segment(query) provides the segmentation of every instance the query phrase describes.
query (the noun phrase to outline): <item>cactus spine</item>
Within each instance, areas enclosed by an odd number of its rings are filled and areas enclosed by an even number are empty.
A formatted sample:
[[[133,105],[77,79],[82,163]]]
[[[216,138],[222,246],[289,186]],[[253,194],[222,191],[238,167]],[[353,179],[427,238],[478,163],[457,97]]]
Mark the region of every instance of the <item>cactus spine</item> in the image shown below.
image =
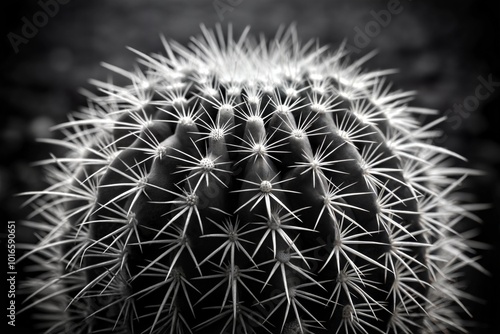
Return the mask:
[[[456,228],[469,213],[460,203],[460,196],[454,191],[469,171],[447,164],[456,154],[432,145],[433,129],[443,118],[422,127],[416,117],[433,111],[407,105],[414,93],[390,90],[384,78],[390,71],[362,72],[363,59],[349,64],[343,47],[333,52],[312,42],[300,45],[294,28],[280,30],[272,41],[250,37],[247,29],[235,40],[230,28],[226,39],[219,26],[214,32],[202,27],[203,37],[194,39],[188,48],[163,40],[166,54],[146,55],[137,51],[141,67],[132,72],[105,65],[131,81],[125,88],[107,82],[94,82],[103,95],[89,95],[88,107],[70,116],[70,120],[57,128],[65,133],[65,139],[49,141],[69,149],[68,155],[47,160],[51,187],[33,194],[29,202],[35,203],[41,240],[27,253],[42,275],[28,282],[28,308],[40,307],[41,322],[49,333],[431,333],[465,329],[459,315],[462,298],[467,295],[460,290],[460,269],[473,263],[471,249]]]

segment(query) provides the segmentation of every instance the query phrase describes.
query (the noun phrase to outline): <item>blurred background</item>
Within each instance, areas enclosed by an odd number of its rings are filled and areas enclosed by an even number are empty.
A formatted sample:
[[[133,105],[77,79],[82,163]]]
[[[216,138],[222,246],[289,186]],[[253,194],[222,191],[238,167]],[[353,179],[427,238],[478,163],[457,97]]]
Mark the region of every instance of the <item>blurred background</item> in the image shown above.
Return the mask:
[[[468,158],[467,166],[484,171],[484,176],[470,177],[463,187],[471,193],[471,201],[491,204],[490,208],[477,213],[482,220],[476,240],[491,246],[481,252],[481,264],[491,272],[490,276],[471,271],[468,292],[483,299],[485,303],[470,305],[477,325],[471,333],[500,333],[498,322],[500,318],[500,144],[499,138],[500,114],[500,5],[499,1],[363,0],[270,1],[260,0],[134,0],[42,0],[38,1],[3,1],[0,6],[3,26],[0,71],[0,204],[3,247],[7,220],[21,220],[29,214],[29,208],[22,207],[23,199],[12,195],[25,191],[44,189],[43,174],[31,164],[58,150],[36,142],[35,138],[55,136],[49,131],[50,127],[65,120],[67,114],[85,105],[85,99],[78,93],[81,88],[93,90],[89,78],[105,80],[112,75],[99,64],[105,62],[127,69],[132,68],[136,56],[125,48],[130,46],[146,53],[162,51],[159,34],[186,44],[190,36],[199,34],[200,22],[212,27],[218,22],[224,26],[232,22],[237,33],[250,24],[253,32],[273,36],[279,26],[296,23],[301,39],[319,38],[320,43],[337,47],[344,39],[356,60],[376,48],[379,53],[364,66],[371,70],[393,68],[401,70],[390,78],[396,88],[419,91],[412,105],[439,110],[450,119],[441,125],[445,133],[436,141]],[[29,315],[18,315],[16,333],[32,333]],[[33,232],[18,225],[16,243],[34,241]],[[24,275],[22,268],[18,268],[18,282]]]

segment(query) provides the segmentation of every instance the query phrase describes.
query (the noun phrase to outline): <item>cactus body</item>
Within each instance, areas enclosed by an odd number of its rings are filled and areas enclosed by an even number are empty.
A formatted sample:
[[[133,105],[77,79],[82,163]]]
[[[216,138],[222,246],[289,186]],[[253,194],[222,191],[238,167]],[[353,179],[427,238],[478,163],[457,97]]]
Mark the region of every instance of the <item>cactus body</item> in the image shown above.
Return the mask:
[[[203,28],[203,38],[194,39],[189,49],[164,40],[166,55],[140,55],[141,68],[131,73],[106,65],[131,80],[126,87],[96,81],[104,96],[89,96],[89,107],[71,116],[70,122],[59,126],[67,138],[55,142],[71,149],[67,157],[50,159],[51,187],[32,197],[44,222],[40,241],[29,254],[42,275],[28,283],[33,292],[29,307],[41,306],[41,317],[51,333],[424,333],[464,330],[456,309],[463,294],[457,285],[460,269],[471,262],[466,241],[454,230],[466,213],[453,191],[463,179],[465,170],[448,166],[447,160],[455,154],[431,144],[435,122],[421,127],[416,117],[432,111],[408,106],[412,93],[389,90],[383,77],[391,71],[364,72],[359,68],[364,60],[349,64],[342,49],[332,52],[313,43],[299,44],[294,28],[280,31],[272,42],[248,37],[246,30],[238,40]]]

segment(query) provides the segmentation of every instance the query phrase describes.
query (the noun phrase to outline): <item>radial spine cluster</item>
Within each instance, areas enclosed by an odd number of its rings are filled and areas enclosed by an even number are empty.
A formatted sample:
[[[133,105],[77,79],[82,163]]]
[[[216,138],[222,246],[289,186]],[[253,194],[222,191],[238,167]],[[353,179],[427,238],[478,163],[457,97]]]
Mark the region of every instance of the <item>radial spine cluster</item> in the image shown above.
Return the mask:
[[[455,190],[470,171],[449,164],[457,155],[430,143],[437,133],[433,127],[444,119],[422,126],[417,118],[435,111],[409,106],[414,92],[393,91],[384,77],[393,71],[366,72],[360,67],[369,56],[350,63],[343,48],[333,51],[312,41],[301,45],[294,27],[279,30],[274,39],[251,37],[247,28],[235,39],[231,28],[210,30],[202,26],[202,37],[192,38],[188,47],[163,39],[164,54],[147,55],[138,51],[138,66],[130,72],[105,63],[106,67],[130,80],[126,86],[94,81],[101,94],[88,94],[88,106],[70,116],[69,121],[57,127],[65,137],[46,141],[68,149],[68,155],[45,160],[51,185],[44,191],[28,193],[35,208],[32,223],[40,237],[39,243],[31,246],[26,258],[40,275],[26,283],[27,306],[48,333],[286,333],[427,333],[465,331],[461,300],[467,296],[461,289],[462,268],[476,262],[465,236],[458,232],[463,218],[472,216]]]

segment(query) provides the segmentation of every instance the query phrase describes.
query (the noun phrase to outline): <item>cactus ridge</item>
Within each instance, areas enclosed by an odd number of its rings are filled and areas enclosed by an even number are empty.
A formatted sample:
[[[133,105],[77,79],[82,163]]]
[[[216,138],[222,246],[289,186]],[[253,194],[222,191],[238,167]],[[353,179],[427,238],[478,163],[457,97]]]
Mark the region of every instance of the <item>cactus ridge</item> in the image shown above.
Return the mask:
[[[364,72],[360,67],[369,57],[350,63],[343,47],[333,52],[313,41],[300,45],[295,28],[280,29],[272,41],[250,36],[247,28],[236,40],[230,27],[226,38],[220,25],[213,31],[202,26],[202,37],[192,39],[188,48],[162,38],[165,54],[146,55],[138,51],[139,64],[133,72],[104,64],[130,81],[124,86],[94,80],[102,95],[88,94],[88,106],[70,117],[68,122],[57,127],[66,137],[47,141],[68,149],[68,155],[45,160],[51,185],[46,191],[28,193],[36,207],[32,224],[39,230],[40,240],[27,254],[40,276],[28,282],[28,308],[40,307],[39,319],[47,333],[401,333],[466,331],[462,313],[461,269],[476,260],[465,236],[458,233],[462,219],[473,216],[456,190],[470,170],[449,166],[458,155],[430,143],[437,133],[434,128],[443,118],[422,127],[417,118],[435,111],[408,106],[415,92],[393,91],[384,77],[393,71]]]

